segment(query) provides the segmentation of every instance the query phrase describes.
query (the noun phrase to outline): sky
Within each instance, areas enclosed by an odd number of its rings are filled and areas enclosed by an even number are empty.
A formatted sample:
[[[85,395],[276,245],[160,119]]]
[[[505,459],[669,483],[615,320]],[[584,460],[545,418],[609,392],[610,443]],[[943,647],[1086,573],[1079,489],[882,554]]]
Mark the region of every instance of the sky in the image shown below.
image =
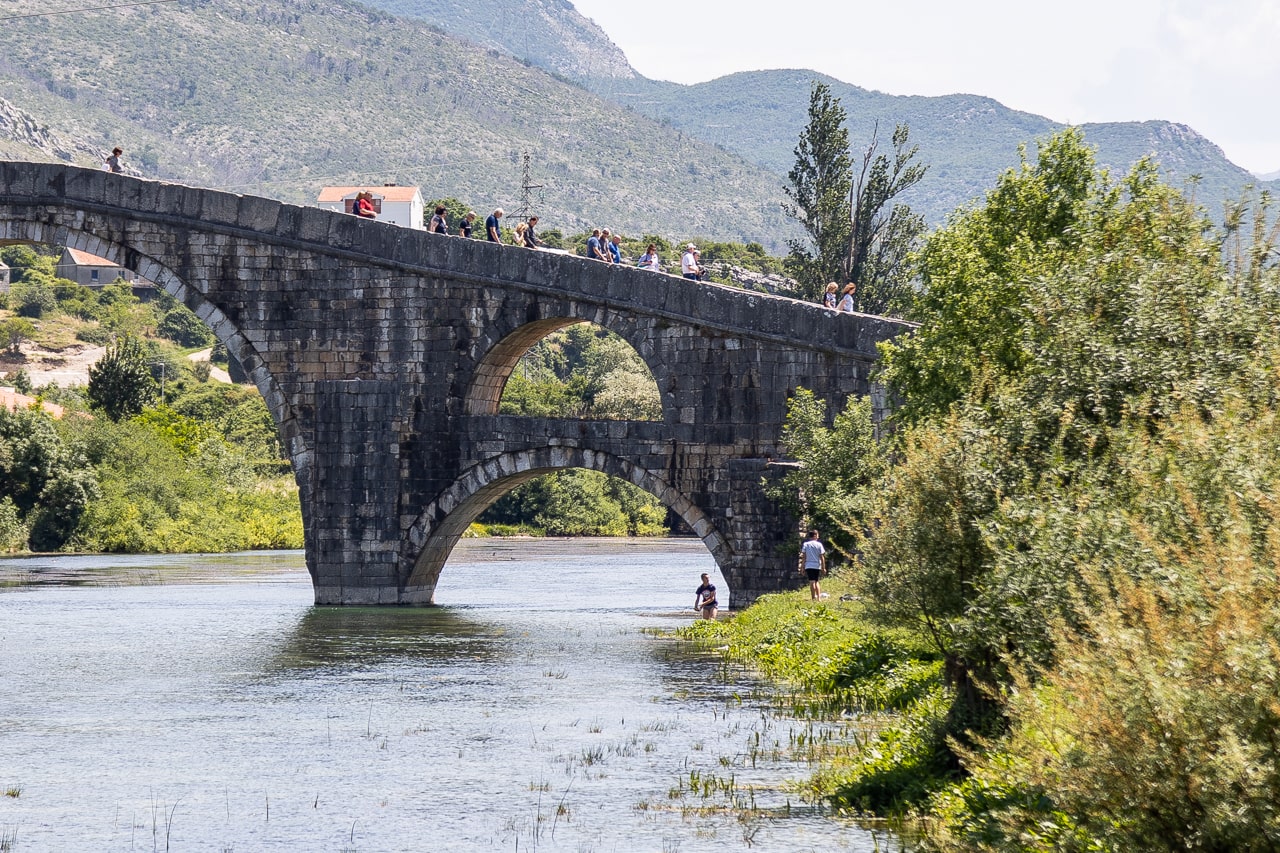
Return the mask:
[[[741,71],[780,68],[810,68],[846,82],[896,95],[980,94],[1012,107],[1065,123],[1162,119],[1188,125],[1223,148],[1230,160],[1254,173],[1280,172],[1280,0],[1076,0],[1070,3],[1003,0],[809,0],[803,3],[771,0],[572,0],[579,11],[599,24],[645,77],[690,84]]]

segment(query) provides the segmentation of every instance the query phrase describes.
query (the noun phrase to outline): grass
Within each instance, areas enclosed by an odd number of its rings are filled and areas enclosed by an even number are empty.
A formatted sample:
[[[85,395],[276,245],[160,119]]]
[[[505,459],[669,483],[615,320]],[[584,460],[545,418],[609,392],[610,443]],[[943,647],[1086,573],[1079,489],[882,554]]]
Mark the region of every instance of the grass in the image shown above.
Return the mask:
[[[808,796],[854,812],[900,812],[921,802],[946,779],[936,760],[942,720],[950,701],[942,680],[942,664],[923,638],[901,630],[888,631],[875,625],[847,580],[832,575],[822,585],[828,597],[813,603],[806,590],[767,596],[730,620],[718,622],[697,621],[677,633],[723,655],[729,661],[748,664],[781,688],[771,697],[779,712],[802,723],[782,736],[757,732],[741,766],[754,766],[758,760],[805,760],[815,767],[815,776],[804,786]],[[721,778],[695,775],[670,793],[721,791],[731,803],[735,799]],[[721,757],[725,769],[740,766],[734,758]]]

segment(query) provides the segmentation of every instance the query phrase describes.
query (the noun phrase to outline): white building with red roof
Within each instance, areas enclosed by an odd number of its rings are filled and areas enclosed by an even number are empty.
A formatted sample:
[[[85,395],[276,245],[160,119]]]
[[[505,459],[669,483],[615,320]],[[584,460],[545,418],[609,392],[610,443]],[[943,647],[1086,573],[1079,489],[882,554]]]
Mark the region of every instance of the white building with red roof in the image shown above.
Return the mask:
[[[378,221],[393,223],[400,226],[420,230],[424,230],[424,200],[418,187],[385,185],[381,186],[341,186],[323,187],[317,199],[318,207],[339,212],[350,213],[358,193],[368,191],[372,196],[375,210],[378,214]]]
[[[89,287],[102,287],[112,283],[119,277],[136,287],[154,287],[154,284],[140,277],[135,273],[122,267],[111,260],[83,251],[65,247],[56,266],[55,274],[60,278],[67,279]]]

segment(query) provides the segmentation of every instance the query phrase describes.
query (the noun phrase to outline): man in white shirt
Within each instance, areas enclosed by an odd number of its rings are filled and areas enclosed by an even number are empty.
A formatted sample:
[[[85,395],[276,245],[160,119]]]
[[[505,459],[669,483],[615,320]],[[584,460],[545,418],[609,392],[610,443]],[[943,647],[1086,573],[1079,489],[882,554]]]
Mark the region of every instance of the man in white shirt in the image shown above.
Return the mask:
[[[695,256],[696,246],[692,243],[688,243],[681,259],[682,278],[693,280],[699,280],[699,275],[701,271]]]
[[[811,594],[811,599],[816,601],[821,599],[820,577],[827,572],[825,560],[825,549],[819,539],[819,531],[815,529],[809,531],[809,538],[802,544],[801,555],[802,572],[808,577]]]

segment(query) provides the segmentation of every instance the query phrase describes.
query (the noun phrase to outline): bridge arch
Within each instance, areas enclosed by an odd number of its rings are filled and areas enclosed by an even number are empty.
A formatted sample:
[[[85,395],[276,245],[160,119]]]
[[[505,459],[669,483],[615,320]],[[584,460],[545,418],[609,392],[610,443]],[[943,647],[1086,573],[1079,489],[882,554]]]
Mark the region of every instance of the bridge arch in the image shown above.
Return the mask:
[[[496,500],[519,485],[554,471],[576,468],[598,471],[631,483],[655,496],[683,519],[707,547],[732,588],[735,582],[731,560],[732,550],[727,539],[702,509],[663,478],[644,468],[610,453],[579,447],[551,446],[505,453],[488,459],[467,469],[419,515],[407,534],[405,545],[406,553],[402,555],[413,567],[400,600],[407,603],[430,603],[441,571],[450,554],[471,523]]]
[[[486,350],[472,372],[470,384],[465,393],[463,410],[466,415],[481,416],[498,414],[504,390],[520,361],[526,355],[539,343],[555,332],[585,323],[610,333],[623,341],[640,360],[657,388],[661,410],[665,413],[669,411],[669,394],[665,394],[650,362],[636,346],[631,338],[596,322],[575,317],[556,316],[525,323],[508,332]]]
[[[293,462],[295,477],[300,484],[305,483],[310,457],[295,420],[278,383],[253,345],[234,322],[197,287],[191,286],[165,263],[115,241],[105,239],[90,231],[61,226],[51,227],[39,222],[11,218],[6,224],[8,235],[0,244],[36,244],[64,246],[108,259],[148,280],[191,310],[239,362],[261,393],[274,421],[283,446]],[[308,511],[304,500],[303,511]]]

